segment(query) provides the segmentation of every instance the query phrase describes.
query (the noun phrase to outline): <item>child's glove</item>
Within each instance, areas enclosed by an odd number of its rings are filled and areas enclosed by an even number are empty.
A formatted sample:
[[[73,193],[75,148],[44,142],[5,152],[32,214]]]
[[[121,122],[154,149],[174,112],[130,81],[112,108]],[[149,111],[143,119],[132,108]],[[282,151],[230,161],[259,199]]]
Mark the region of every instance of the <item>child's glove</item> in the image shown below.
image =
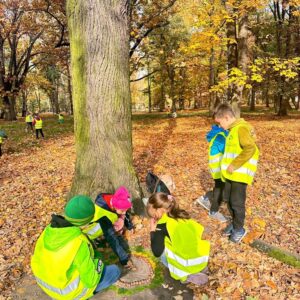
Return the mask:
[[[125,216],[120,216],[118,219],[113,225],[115,231],[118,232],[122,231],[122,230],[124,227],[124,220]]]

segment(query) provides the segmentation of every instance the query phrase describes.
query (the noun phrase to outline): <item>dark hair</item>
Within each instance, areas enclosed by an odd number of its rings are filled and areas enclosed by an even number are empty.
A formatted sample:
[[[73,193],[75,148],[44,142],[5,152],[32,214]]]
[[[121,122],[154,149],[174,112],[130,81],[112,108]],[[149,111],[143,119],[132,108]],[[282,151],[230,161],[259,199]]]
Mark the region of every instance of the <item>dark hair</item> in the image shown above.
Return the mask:
[[[150,196],[147,206],[147,211],[149,215],[149,208],[151,207],[155,209],[163,208],[167,210],[167,213],[169,217],[176,219],[189,219],[190,217],[189,213],[182,209],[180,209],[173,196],[164,193],[158,192],[160,193],[155,193]]]
[[[226,103],[221,103],[216,107],[214,111],[213,116],[214,119],[218,118],[222,118],[226,116],[235,117],[235,114],[230,104]]]

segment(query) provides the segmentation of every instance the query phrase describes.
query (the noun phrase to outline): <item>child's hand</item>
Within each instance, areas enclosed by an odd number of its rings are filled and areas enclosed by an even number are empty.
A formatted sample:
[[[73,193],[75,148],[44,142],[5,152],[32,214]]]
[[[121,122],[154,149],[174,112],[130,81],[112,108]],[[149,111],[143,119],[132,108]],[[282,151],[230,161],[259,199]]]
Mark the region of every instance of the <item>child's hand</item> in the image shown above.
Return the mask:
[[[156,226],[157,222],[156,219],[152,218],[150,220],[150,231],[155,231],[156,230]]]
[[[234,167],[231,165],[229,165],[227,169],[227,172],[231,174],[234,172]]]
[[[121,216],[113,225],[116,232],[117,232],[123,229],[124,225],[124,220]]]

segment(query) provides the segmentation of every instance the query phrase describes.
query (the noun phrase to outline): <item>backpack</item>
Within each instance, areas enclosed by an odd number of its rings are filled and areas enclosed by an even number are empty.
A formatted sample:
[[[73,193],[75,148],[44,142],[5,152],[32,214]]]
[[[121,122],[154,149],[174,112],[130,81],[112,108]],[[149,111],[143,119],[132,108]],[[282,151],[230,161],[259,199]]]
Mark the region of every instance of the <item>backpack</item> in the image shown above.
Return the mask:
[[[157,192],[161,192],[171,195],[171,193],[170,191],[164,182],[156,175],[150,172],[148,172],[146,176],[146,183],[147,189],[149,193],[153,194]]]

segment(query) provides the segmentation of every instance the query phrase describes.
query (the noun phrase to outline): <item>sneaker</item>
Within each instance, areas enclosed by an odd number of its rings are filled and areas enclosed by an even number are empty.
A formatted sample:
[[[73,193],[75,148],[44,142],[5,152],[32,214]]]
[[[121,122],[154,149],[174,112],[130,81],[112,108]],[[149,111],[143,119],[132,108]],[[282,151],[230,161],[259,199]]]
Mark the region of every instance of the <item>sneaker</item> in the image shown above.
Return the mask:
[[[221,213],[217,211],[215,212],[209,212],[209,216],[212,218],[217,220],[223,223],[228,221],[226,217]]]
[[[206,274],[199,272],[201,273],[193,274],[192,274],[188,276],[186,281],[192,283],[196,285],[205,285],[208,281],[208,276]]]
[[[227,224],[227,227],[223,230],[223,234],[226,236],[230,236],[231,235],[233,231],[233,226],[231,222],[228,226]]]
[[[199,197],[199,198],[195,200],[195,203],[200,205],[204,207],[205,209],[209,211],[211,206],[211,204],[209,200],[209,198],[202,196]]]
[[[243,239],[247,232],[244,228],[237,230],[233,230],[230,236],[230,241],[234,242],[235,243],[239,243]]]

